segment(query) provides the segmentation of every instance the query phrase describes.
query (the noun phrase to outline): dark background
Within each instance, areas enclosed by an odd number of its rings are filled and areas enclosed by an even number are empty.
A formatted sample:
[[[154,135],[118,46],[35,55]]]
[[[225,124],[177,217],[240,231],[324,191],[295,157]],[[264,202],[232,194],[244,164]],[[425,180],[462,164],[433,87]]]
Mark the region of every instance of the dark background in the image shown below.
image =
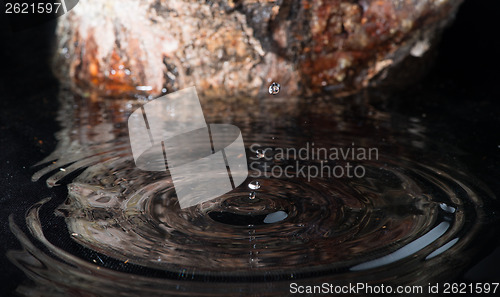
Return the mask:
[[[467,155],[461,160],[475,175],[492,189],[496,196],[500,198],[500,82],[500,15],[500,0],[467,0],[462,6],[453,25],[446,30],[440,45],[437,59],[430,71],[421,81],[391,96],[380,105],[384,110],[410,116],[420,116],[425,113],[434,127],[434,138],[467,149]],[[43,180],[35,183],[31,182],[31,176],[35,171],[31,166],[52,152],[56,144],[54,133],[60,129],[55,119],[58,107],[57,97],[58,83],[52,74],[49,65],[53,43],[54,21],[24,31],[13,33],[8,29],[7,19],[2,19],[0,37],[0,229],[0,296],[10,296],[15,288],[26,278],[22,272],[5,258],[5,251],[21,247],[8,226],[8,216],[13,214],[17,224],[22,227],[24,214],[29,207],[44,197],[54,196],[57,190],[47,188]],[[485,251],[460,281],[500,281],[500,242],[493,242]]]

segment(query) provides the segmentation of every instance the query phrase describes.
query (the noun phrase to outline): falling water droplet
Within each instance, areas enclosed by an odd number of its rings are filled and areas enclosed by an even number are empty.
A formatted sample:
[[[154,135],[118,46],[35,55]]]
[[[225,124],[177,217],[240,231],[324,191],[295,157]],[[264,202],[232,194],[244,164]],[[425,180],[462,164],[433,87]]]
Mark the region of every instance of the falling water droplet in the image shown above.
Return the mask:
[[[269,94],[273,95],[277,95],[280,91],[280,84],[275,82],[274,82],[270,85],[269,90]]]
[[[249,195],[249,199],[253,200],[254,199],[256,198],[256,193],[254,192],[250,192]]]
[[[261,186],[259,182],[257,181],[253,181],[249,183],[248,186],[250,189],[255,190],[259,189]]]
[[[256,157],[260,159],[260,158],[264,158],[265,156],[265,151],[260,149],[259,149],[257,150],[256,151]]]

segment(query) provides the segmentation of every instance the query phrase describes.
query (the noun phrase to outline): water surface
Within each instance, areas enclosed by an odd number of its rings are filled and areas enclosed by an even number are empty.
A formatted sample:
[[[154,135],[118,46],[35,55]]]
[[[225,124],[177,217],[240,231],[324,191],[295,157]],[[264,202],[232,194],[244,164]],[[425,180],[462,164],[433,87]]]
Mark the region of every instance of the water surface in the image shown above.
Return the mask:
[[[424,115],[409,116],[385,110],[365,101],[362,96],[340,100],[326,97],[296,98],[278,95],[259,98],[201,99],[207,123],[231,123],[241,129],[249,165],[249,178],[234,190],[216,199],[188,208],[180,209],[169,172],[147,172],[136,168],[131,153],[126,122],[129,114],[151,99],[102,101],[97,102],[77,96],[63,87],[60,94],[59,120],[63,128],[57,133],[58,148],[37,166],[33,181],[44,180],[49,187],[60,185],[68,188],[65,197],[40,199],[25,215],[30,238],[11,219],[10,227],[26,250],[9,252],[9,258],[34,281],[35,286],[22,286],[17,290],[24,293],[47,290],[49,296],[65,296],[69,294],[112,296],[119,292],[124,296],[173,294],[220,296],[245,293],[260,296],[288,295],[290,282],[319,283],[326,281],[336,284],[362,282],[392,284],[421,284],[451,279],[463,272],[488,237],[482,236],[495,219],[490,207],[496,202],[495,194],[455,158],[462,153],[461,149],[432,137],[433,129]],[[376,149],[377,157],[365,158],[348,154],[339,161],[321,157],[277,156],[278,151],[306,148]],[[363,167],[363,176],[293,175],[297,168],[345,167],[349,165]],[[275,173],[289,165],[289,176]]]

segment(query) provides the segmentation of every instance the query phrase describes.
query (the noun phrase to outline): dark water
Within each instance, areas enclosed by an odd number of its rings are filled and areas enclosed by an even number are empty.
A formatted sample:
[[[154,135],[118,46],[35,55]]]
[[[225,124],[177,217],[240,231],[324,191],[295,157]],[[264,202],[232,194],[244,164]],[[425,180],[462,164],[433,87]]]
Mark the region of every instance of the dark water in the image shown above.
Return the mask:
[[[180,210],[171,178],[168,173],[142,171],[135,166],[129,146],[126,119],[143,101],[120,101],[93,103],[62,88],[59,118],[64,128],[57,134],[58,148],[37,167],[32,181],[44,180],[49,187],[67,183],[68,197],[56,207],[47,205],[48,199],[42,199],[26,213],[26,222],[30,234],[42,247],[33,244],[11,219],[11,229],[22,243],[27,252],[9,252],[8,257],[33,278],[39,287],[22,290],[50,290],[51,294],[64,296],[74,291],[84,294],[113,295],[118,289],[126,296],[175,294],[179,291],[198,295],[202,292],[219,296],[238,293],[285,294],[291,280],[317,282],[326,279],[330,282],[380,282],[388,284],[425,284],[446,279],[463,271],[470,263],[475,247],[489,240],[478,235],[499,216],[490,208],[497,201],[494,193],[453,156],[461,154],[460,149],[428,137],[426,116],[405,116],[384,111],[364,102],[339,102],[331,98],[295,98],[276,96],[255,99],[243,98],[232,100],[202,100],[207,123],[229,123],[240,127],[247,150],[250,177],[236,189],[216,199]],[[94,252],[91,257],[73,254],[59,240],[68,236],[76,243]],[[322,168],[322,174],[297,174],[297,168]],[[330,156],[332,148],[357,151],[342,157]],[[297,150],[309,146],[309,153],[283,156],[280,152]],[[319,153],[312,148],[328,148],[329,155]],[[347,174],[348,165],[362,170]],[[342,167],[332,174],[325,168]],[[65,218],[56,227],[54,217]],[[279,172],[288,166],[288,176]],[[358,154],[371,149],[374,154]]]
[[[470,269],[498,246],[499,202],[499,105],[493,100],[499,96],[492,77],[468,77],[486,66],[476,62],[459,71],[454,71],[445,40],[438,65],[422,83],[390,96],[372,92],[340,100],[323,96],[300,98],[277,95],[260,98],[200,99],[208,123],[229,123],[241,129],[251,176],[235,190],[207,203],[180,210],[169,173],[142,171],[136,167],[131,154],[126,123],[129,114],[147,100],[94,102],[78,96],[51,80],[39,86],[42,91],[25,100],[34,103],[28,114],[20,113],[23,124],[15,124],[16,113],[2,115],[2,130],[22,132],[25,139],[40,134],[45,135],[27,144],[38,148],[36,155],[12,162],[28,166],[19,175],[33,178],[33,190],[24,190],[24,199],[11,190],[5,192],[2,202],[10,216],[9,226],[12,242],[6,257],[32,281],[12,284],[22,296],[43,292],[44,296],[138,296],[232,296],[236,295],[273,296],[288,295],[290,283],[319,284],[325,281],[336,284],[363,282],[388,285],[433,283],[456,280],[471,280]],[[376,149],[378,158],[363,158],[356,154],[337,159],[321,157],[279,156],[280,149],[300,149],[314,144],[315,148]],[[309,177],[297,174],[297,169],[341,166],[345,171],[348,165],[365,169],[362,177],[326,176]],[[61,128],[42,122],[44,118],[57,118]],[[498,274],[484,275],[481,280],[498,281]],[[6,179],[8,188],[20,187],[14,180]],[[5,168],[11,172],[19,170],[8,163]],[[288,166],[290,177],[278,171]],[[34,168],[28,167],[42,158],[46,158]],[[5,143],[18,138],[8,135]],[[452,30],[446,38],[455,40]],[[10,201],[22,201],[15,208]],[[257,150],[266,150],[265,159]],[[260,187],[248,188],[259,181]],[[50,144],[38,143],[42,138]]]

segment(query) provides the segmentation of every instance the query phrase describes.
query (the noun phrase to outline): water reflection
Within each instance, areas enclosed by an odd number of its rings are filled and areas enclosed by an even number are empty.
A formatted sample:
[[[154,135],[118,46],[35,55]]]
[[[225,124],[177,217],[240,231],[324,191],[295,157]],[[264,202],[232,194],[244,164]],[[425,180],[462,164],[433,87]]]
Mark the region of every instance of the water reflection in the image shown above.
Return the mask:
[[[435,227],[427,233],[401,248],[391,253],[380,258],[362,263],[350,268],[353,271],[365,270],[382,266],[393,263],[410,256],[416,253],[432,243],[443,235],[449,229],[450,225],[448,222],[442,222],[437,226]]]
[[[32,180],[46,179],[48,186],[68,183],[68,194],[56,209],[48,209],[47,198],[33,206],[25,218],[32,240],[11,220],[9,225],[25,249],[9,252],[9,258],[33,280],[35,285],[19,287],[19,293],[26,295],[41,291],[50,296],[83,295],[114,296],[119,292],[124,296],[196,295],[227,296],[238,294],[261,296],[288,295],[290,281],[312,283],[382,282],[386,284],[424,284],[450,278],[469,262],[469,246],[479,244],[478,233],[483,225],[483,203],[494,199],[487,189],[470,183],[471,177],[451,158],[457,149],[426,138],[427,126],[418,118],[406,118],[379,110],[364,102],[333,102],[328,98],[290,98],[279,95],[262,98],[239,98],[225,100],[201,99],[207,122],[235,125],[241,129],[248,157],[266,154],[260,164],[285,165],[289,162],[307,166],[317,165],[318,160],[284,160],[273,158],[271,151],[251,153],[250,146],[257,143],[264,148],[302,148],[307,142],[323,148],[355,146],[378,149],[378,158],[369,160],[348,160],[366,168],[363,178],[337,177],[305,178],[301,176],[268,176],[249,167],[250,179],[232,191],[216,199],[180,210],[169,172],[144,172],[135,166],[130,147],[126,122],[130,113],[146,101],[99,101],[78,97],[63,89],[59,118],[63,128],[57,135],[59,144],[55,152],[41,163]],[[57,225],[60,241],[49,240],[45,233],[52,218],[64,218],[65,226]],[[79,253],[65,248],[76,242]],[[39,215],[45,208],[50,216]]]

